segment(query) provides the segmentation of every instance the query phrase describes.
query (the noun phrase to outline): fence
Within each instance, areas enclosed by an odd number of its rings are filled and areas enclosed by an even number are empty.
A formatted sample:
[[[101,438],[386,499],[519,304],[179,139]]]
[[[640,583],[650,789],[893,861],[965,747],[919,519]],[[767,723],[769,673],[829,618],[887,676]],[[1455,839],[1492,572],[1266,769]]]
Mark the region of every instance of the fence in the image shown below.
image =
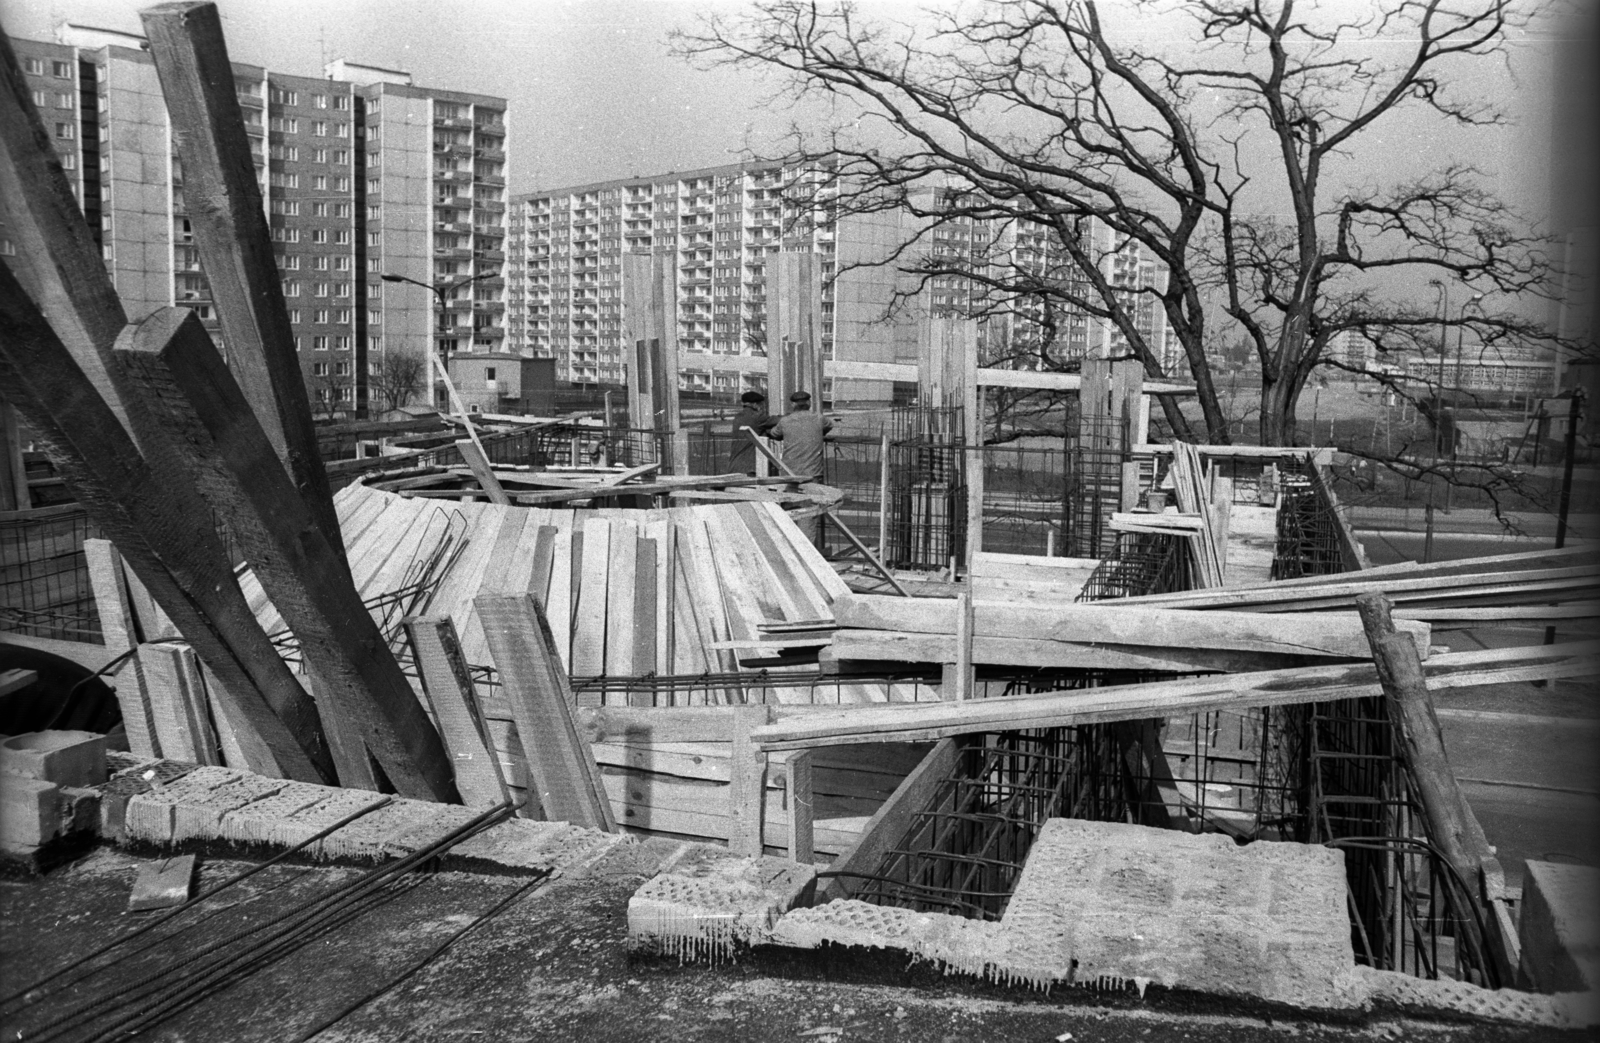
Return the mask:
[[[26,511],[0,513],[0,629],[36,637],[93,642],[100,641],[100,628],[82,545],[83,539],[99,537],[99,531],[82,505],[72,503]]]

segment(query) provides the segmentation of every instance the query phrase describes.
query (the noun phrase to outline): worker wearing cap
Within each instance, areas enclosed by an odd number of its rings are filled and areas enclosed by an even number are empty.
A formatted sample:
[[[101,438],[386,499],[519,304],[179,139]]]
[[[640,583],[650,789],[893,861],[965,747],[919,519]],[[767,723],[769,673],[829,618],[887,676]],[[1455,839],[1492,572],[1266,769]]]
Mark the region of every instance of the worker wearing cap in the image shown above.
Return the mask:
[[[755,449],[748,432],[764,435],[776,421],[767,413],[765,396],[756,391],[747,391],[741,397],[741,409],[732,422],[730,433],[730,472],[751,475],[755,473]]]
[[[782,462],[791,472],[820,481],[823,472],[822,459],[823,442],[833,423],[811,410],[811,395],[803,390],[790,395],[791,411],[770,427],[769,437],[783,441]]]
[[[810,393],[796,390],[790,397],[791,411],[771,426],[768,436],[784,443],[781,460],[786,468],[796,474],[809,477],[814,481],[820,481],[823,473],[822,454],[824,440],[833,426],[831,421],[812,411]],[[813,517],[796,522],[814,544],[819,537],[819,518]]]

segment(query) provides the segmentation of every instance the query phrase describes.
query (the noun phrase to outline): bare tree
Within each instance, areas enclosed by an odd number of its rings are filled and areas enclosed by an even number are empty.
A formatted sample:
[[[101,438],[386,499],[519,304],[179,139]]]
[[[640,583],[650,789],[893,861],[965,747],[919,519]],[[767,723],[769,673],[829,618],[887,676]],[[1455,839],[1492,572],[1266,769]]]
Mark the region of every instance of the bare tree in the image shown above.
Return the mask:
[[[1034,365],[1060,367],[1059,331],[1088,318],[1107,325],[1152,378],[1168,377],[1141,305],[1155,301],[1175,337],[1197,391],[1204,431],[1195,433],[1172,399],[1162,402],[1176,436],[1228,442],[1229,422],[1212,375],[1212,353],[1223,337],[1245,335],[1261,365],[1258,431],[1263,444],[1294,444],[1298,397],[1334,336],[1353,330],[1387,356],[1412,350],[1422,331],[1467,325],[1486,343],[1553,343],[1553,334],[1525,314],[1552,283],[1538,234],[1463,164],[1448,163],[1397,185],[1375,186],[1350,172],[1379,168],[1405,144],[1388,135],[1402,110],[1418,110],[1446,125],[1499,126],[1505,115],[1464,88],[1480,64],[1500,59],[1519,16],[1512,0],[1394,0],[1329,8],[1283,0],[1201,0],[1137,6],[1161,31],[1108,25],[1094,0],[1021,0],[938,13],[930,28],[870,24],[848,3],[760,0],[749,13],[708,18],[676,39],[679,52],[704,64],[782,71],[796,98],[830,105],[837,124],[824,132],[797,132],[788,159],[838,175],[801,198],[822,221],[840,213],[897,211],[911,217],[913,235],[889,257],[916,289],[960,283],[975,288],[974,311],[1024,318],[1041,332]],[[1447,316],[1407,295],[1431,278],[1488,296],[1495,307]],[[1168,271],[1164,286],[1111,262],[1139,252]],[[1017,236],[1037,229],[1049,236],[1043,259],[1017,263]]]
[[[375,362],[368,363],[368,389],[370,398],[386,415],[407,405],[413,397],[424,390],[427,364],[423,357],[410,353],[393,352],[384,354]]]

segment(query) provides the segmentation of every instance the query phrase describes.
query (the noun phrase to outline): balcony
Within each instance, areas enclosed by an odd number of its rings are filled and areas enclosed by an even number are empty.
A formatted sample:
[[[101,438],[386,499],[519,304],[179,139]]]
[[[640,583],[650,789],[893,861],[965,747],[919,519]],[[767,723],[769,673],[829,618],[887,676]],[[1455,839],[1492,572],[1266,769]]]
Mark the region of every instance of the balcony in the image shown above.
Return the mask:
[[[241,106],[257,109],[262,109],[264,106],[264,100],[259,96],[242,91],[237,91],[238,100]]]
[[[472,225],[462,222],[440,221],[435,223],[435,230],[439,232],[465,234],[473,231]],[[438,205],[450,205],[452,204],[442,202]]]
[[[435,207],[448,208],[470,209],[474,203],[470,197],[460,196],[436,199]],[[471,226],[464,222],[457,226],[465,230]]]
[[[506,209],[506,205],[503,201],[495,200],[476,200],[475,205],[477,208],[491,212],[504,212]]]
[[[473,255],[480,261],[499,263],[505,261],[505,254],[503,250],[495,249],[476,250]]]
[[[498,339],[505,337],[505,328],[498,326],[484,326],[473,328],[472,333],[473,337]]]
[[[438,127],[457,129],[470,129],[475,125],[470,117],[452,116],[445,116],[436,114],[434,118],[434,125]]]
[[[473,178],[477,183],[501,187],[505,186],[505,177],[501,175],[478,174]]]
[[[468,260],[474,255],[470,247],[435,247],[434,252],[435,259],[460,260]]]
[[[451,183],[469,183],[474,179],[471,171],[457,170],[435,170],[433,176],[435,181]]]
[[[474,149],[474,155],[480,159],[492,161],[504,161],[506,153],[502,147],[481,146]]]

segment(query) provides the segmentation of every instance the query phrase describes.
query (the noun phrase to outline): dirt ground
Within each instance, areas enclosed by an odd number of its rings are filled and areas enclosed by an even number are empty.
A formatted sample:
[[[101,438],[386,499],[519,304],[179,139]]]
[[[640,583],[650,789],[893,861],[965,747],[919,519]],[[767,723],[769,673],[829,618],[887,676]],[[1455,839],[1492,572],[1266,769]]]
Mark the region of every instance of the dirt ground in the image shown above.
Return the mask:
[[[905,964],[901,956],[746,954],[739,962],[710,967],[626,952],[626,901],[644,877],[626,862],[581,879],[545,882],[387,995],[363,1006],[316,1038],[326,1041],[474,1040],[730,1041],[759,1040],[981,1043],[988,1041],[1259,1041],[1291,1039],[1544,1040],[1585,1036],[1492,1026],[1443,1025],[1379,1017],[1330,1024],[1283,1012],[1243,1011],[1224,1001],[1152,989],[1144,996],[1073,991],[1051,995],[995,987]],[[435,871],[415,875],[276,961],[206,994],[138,1038],[176,1043],[290,1041],[393,980],[449,936],[528,881],[524,878]],[[250,948],[249,940],[206,952],[361,875],[362,868],[282,864],[274,867],[123,948],[138,951],[78,984],[64,978],[30,1007],[7,1002],[0,1034],[7,1040],[92,1040],[155,998],[139,991],[196,980],[229,952]],[[40,879],[0,882],[0,980],[8,995],[146,920],[125,911],[129,886],[146,857],[103,847]],[[247,868],[250,862],[202,856],[202,888]],[[74,1013],[94,1002],[129,1004],[93,1021],[73,1022]]]

